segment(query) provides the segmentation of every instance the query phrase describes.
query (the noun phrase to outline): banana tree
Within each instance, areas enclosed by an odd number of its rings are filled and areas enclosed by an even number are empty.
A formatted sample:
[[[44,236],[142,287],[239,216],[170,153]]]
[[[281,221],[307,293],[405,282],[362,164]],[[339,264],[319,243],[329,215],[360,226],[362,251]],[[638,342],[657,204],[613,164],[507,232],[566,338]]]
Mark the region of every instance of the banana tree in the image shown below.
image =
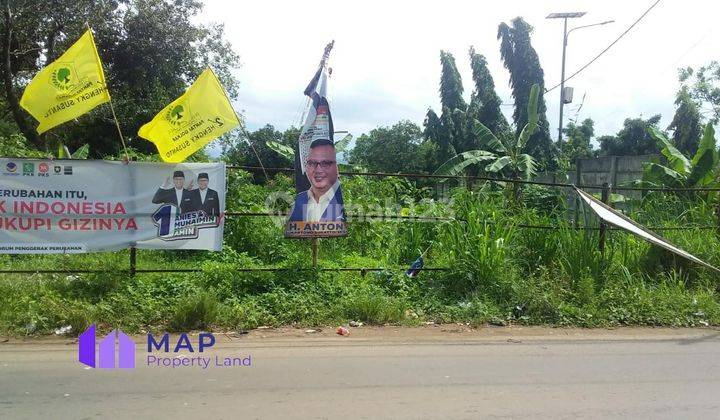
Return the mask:
[[[434,173],[438,175],[457,175],[463,173],[470,165],[484,164],[484,172],[503,174],[515,179],[521,179],[528,180],[535,175],[536,163],[532,156],[524,152],[529,138],[538,130],[538,115],[537,111],[539,92],[539,84],[534,84],[531,89],[527,110],[528,114],[528,121],[516,139],[512,137],[496,136],[487,127],[477,120],[473,121],[473,131],[482,149],[466,151],[455,156],[446,161]]]
[[[283,144],[278,141],[267,141],[266,146],[290,162],[294,162],[294,151],[292,147]],[[336,152],[345,152],[353,137],[352,134],[348,134],[334,144]],[[362,171],[365,169],[356,165],[337,164],[341,170],[347,171],[351,170]]]
[[[60,143],[58,146],[57,159],[87,159],[89,154],[89,144],[85,144],[79,148],[74,151],[74,153],[70,153],[69,149],[64,144]]]
[[[661,188],[691,188],[712,187],[717,185],[720,174],[719,158],[712,124],[707,124],[705,128],[696,154],[690,159],[683,155],[662,132],[653,127],[648,127],[648,133],[655,139],[662,154],[667,160],[667,166],[657,162],[648,162],[644,164],[643,179],[638,184],[648,187]]]

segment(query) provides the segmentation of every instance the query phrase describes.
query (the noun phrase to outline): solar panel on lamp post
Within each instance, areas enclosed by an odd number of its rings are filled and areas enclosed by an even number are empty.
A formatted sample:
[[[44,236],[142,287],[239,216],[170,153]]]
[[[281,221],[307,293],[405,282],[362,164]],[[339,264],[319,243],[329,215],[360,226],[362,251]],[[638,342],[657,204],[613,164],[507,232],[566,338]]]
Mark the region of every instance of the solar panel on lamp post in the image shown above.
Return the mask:
[[[575,30],[589,27],[603,25],[614,22],[614,20],[612,20],[586,25],[580,26],[567,30],[567,20],[573,18],[578,18],[584,16],[587,12],[565,12],[563,13],[551,13],[545,18],[550,19],[563,19],[564,23],[562,59],[561,72],[560,94],[559,115],[558,138],[558,148],[562,147],[563,112],[564,107],[565,81],[565,73],[566,51],[568,35]]]

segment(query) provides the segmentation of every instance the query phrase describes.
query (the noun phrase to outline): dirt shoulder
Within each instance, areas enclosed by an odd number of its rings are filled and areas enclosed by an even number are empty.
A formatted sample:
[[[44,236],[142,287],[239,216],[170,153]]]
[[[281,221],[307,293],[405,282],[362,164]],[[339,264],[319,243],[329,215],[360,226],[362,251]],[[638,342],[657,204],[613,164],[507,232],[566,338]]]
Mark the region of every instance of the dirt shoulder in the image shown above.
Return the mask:
[[[558,328],[538,326],[518,326],[496,327],[488,326],[476,328],[458,324],[445,324],[414,327],[376,326],[347,327],[350,334],[346,336],[337,335],[335,325],[315,328],[261,328],[248,331],[213,332],[217,341],[216,345],[225,346],[240,345],[258,347],[275,344],[282,345],[313,346],[354,344],[373,345],[394,344],[420,344],[469,343],[486,344],[509,343],[576,342],[611,341],[655,341],[672,340],[695,341],[720,341],[720,328],[677,328],[627,327],[603,329]],[[25,337],[0,337],[0,350],[18,345],[68,345],[78,342],[76,337],[57,336]],[[144,341],[145,335],[134,335],[135,343]],[[197,335],[198,331],[190,334]]]

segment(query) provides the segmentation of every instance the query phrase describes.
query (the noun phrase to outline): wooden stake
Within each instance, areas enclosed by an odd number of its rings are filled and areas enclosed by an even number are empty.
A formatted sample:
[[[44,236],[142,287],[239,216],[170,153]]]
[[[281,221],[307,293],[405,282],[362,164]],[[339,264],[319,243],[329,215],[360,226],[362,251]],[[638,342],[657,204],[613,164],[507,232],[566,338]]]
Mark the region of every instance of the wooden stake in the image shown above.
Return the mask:
[[[312,257],[312,261],[313,269],[316,269],[317,267],[318,244],[318,238],[312,238],[311,241]]]
[[[599,242],[599,249],[604,256],[606,231],[607,227],[604,221],[600,221]],[[608,204],[609,202],[609,186],[607,182],[603,183],[601,198],[603,203]]]

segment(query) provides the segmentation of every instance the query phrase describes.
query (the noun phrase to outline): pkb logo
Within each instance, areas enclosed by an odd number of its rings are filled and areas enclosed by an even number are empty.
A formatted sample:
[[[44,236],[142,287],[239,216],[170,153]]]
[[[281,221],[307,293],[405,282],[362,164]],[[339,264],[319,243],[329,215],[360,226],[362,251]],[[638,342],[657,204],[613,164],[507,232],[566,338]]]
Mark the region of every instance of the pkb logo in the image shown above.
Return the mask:
[[[118,362],[117,367],[123,369],[135,368],[135,344],[129,337],[120,330],[113,330],[101,340],[99,344],[99,368],[115,368],[116,364],[115,349],[118,348]],[[78,351],[79,361],[84,364],[93,368],[96,368],[96,325],[94,323],[78,337]]]

